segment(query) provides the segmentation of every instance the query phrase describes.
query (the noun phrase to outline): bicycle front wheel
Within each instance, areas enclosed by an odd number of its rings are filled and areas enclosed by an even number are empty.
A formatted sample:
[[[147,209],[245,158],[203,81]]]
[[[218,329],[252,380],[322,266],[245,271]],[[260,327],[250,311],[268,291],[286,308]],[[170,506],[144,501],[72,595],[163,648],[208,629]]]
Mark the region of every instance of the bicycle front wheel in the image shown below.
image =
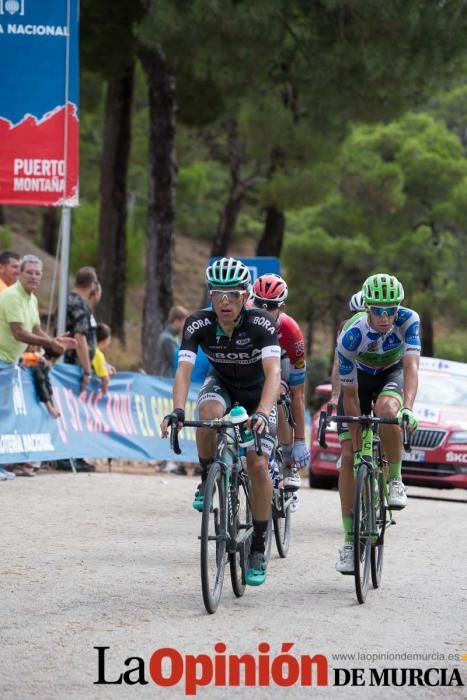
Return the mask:
[[[283,558],[287,557],[290,543],[291,519],[290,505],[292,500],[292,494],[285,495],[283,491],[280,493],[281,499],[281,512],[273,517],[274,532],[277,549],[280,557]]]
[[[205,485],[201,532],[201,576],[203,600],[207,612],[211,614],[216,611],[221,597],[226,561],[226,541],[227,537],[226,526],[226,512],[227,508],[223,470],[219,463],[212,463],[209,468],[208,474]]]
[[[376,590],[381,584],[384,549],[384,538],[386,523],[386,511],[384,489],[384,477],[380,470],[375,473],[376,485],[374,490],[375,504],[376,528],[377,533],[371,547],[371,571],[372,585]]]
[[[359,469],[356,481],[353,514],[354,558],[354,574],[357,599],[362,605],[365,601],[368,590],[371,565],[371,505],[370,478],[367,467],[363,464]]]
[[[249,538],[251,538],[252,520],[248,489],[248,485],[244,477],[238,477],[235,491],[236,493],[234,501],[235,512],[233,515],[234,533],[231,533],[233,542],[234,540],[236,547],[234,552],[229,553],[230,572],[232,587],[234,593],[236,597],[242,597],[246,588],[244,572],[241,567],[246,568],[249,548]]]

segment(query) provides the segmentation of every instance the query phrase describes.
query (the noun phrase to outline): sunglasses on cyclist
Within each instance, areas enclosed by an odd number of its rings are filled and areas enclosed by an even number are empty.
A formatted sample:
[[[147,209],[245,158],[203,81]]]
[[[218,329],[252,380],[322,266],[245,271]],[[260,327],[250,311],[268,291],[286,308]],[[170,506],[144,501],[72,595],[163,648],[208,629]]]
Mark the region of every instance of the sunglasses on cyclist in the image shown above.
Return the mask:
[[[371,312],[376,316],[382,316],[384,315],[391,316],[396,314],[400,306],[376,306],[370,305],[369,308]]]
[[[213,300],[221,300],[225,297],[229,301],[239,300],[243,294],[243,291],[239,290],[210,290],[210,295]]]
[[[255,304],[258,308],[262,308],[265,309],[269,311],[273,311],[278,309],[279,305],[277,302],[267,302],[263,300],[257,299],[255,300]]]

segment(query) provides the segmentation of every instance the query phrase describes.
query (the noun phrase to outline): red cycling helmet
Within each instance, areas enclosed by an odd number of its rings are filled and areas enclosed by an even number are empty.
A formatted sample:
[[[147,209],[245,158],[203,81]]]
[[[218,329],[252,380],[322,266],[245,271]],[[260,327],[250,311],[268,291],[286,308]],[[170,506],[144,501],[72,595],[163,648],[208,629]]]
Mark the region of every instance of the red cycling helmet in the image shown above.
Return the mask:
[[[255,280],[252,290],[252,296],[254,300],[260,302],[262,301],[268,304],[281,304],[286,301],[288,294],[288,288],[286,283],[278,274],[264,274]]]

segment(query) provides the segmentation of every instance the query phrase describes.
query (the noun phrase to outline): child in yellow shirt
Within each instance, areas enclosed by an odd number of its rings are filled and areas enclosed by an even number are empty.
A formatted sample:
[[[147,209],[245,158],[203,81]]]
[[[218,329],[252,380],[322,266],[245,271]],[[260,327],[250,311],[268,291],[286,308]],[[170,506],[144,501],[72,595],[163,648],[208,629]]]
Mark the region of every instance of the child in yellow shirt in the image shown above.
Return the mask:
[[[108,364],[105,357],[104,352],[109,346],[111,339],[111,329],[107,324],[99,323],[96,328],[96,334],[97,344],[94,356],[92,362],[92,367],[97,377],[101,379],[101,383],[102,389],[105,393],[109,384],[110,375],[114,374],[116,370],[113,366]]]

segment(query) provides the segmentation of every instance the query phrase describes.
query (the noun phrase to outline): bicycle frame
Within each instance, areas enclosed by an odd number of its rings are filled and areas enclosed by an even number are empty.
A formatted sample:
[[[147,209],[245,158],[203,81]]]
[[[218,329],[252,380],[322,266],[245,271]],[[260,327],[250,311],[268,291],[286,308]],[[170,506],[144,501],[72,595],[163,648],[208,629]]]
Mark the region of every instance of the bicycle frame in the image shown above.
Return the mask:
[[[370,573],[374,588],[378,588],[380,584],[383,558],[384,534],[387,523],[393,524],[392,514],[388,504],[388,492],[386,484],[382,455],[374,456],[375,446],[380,450],[379,435],[375,437],[380,424],[399,425],[398,419],[372,416],[331,416],[332,406],[328,406],[328,410],[320,413],[318,432],[319,445],[326,449],[325,432],[330,422],[343,423],[359,423],[362,427],[360,442],[360,462],[354,466],[355,485],[354,489],[353,528],[354,575],[357,598],[360,603],[364,603],[368,589]],[[408,418],[404,416],[402,424],[404,449],[410,452],[410,434],[408,428]],[[377,478],[377,471],[381,460],[381,472],[382,488],[381,492]],[[378,484],[378,501],[375,497],[375,484]]]

